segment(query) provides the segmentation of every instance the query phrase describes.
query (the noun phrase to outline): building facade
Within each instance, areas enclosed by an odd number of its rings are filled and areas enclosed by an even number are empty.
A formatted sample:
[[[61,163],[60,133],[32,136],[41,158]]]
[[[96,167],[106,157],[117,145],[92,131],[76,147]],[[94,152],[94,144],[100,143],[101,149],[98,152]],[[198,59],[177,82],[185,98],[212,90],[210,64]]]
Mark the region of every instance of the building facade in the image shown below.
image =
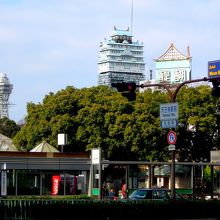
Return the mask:
[[[14,152],[0,151],[0,159],[1,175],[0,182],[1,196],[12,195],[65,195],[88,194],[89,178],[90,169],[91,165],[90,154],[86,152],[84,153],[71,153],[35,152]]]
[[[160,56],[159,58],[155,59],[155,70],[156,82],[159,83],[164,82],[172,84],[176,84],[181,83],[188,80],[191,80],[191,60],[189,47],[187,47],[187,54],[185,55],[178,50],[176,48],[172,42],[171,44],[165,53]]]
[[[100,43],[100,51],[98,65],[98,85],[104,85],[111,86],[112,83],[125,82],[134,82],[138,84],[142,80],[144,80],[144,76],[145,66],[143,52],[144,54],[143,47],[144,47],[142,42],[132,40],[132,35],[129,31],[129,27],[127,30],[118,30],[115,26],[111,39],[106,39]]]

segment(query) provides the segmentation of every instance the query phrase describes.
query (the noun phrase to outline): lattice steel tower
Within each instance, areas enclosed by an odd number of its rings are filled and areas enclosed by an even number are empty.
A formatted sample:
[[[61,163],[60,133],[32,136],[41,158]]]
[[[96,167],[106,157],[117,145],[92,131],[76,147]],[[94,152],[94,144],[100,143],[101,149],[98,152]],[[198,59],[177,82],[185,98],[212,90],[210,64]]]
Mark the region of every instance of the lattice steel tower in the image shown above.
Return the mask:
[[[0,118],[7,117],[7,118],[9,117],[8,110],[9,102],[8,102],[10,94],[11,94],[13,88],[13,84],[10,84],[9,80],[5,73],[0,73]]]

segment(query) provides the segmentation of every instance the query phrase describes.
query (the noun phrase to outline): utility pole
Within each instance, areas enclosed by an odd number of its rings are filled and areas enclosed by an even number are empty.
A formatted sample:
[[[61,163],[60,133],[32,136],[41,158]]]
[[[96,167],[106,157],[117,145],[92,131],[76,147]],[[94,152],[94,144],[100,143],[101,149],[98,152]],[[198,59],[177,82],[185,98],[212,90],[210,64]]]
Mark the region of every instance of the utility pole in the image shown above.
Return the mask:
[[[138,86],[142,88],[147,87],[157,87],[155,86],[161,87],[167,90],[167,91],[169,95],[171,103],[172,102],[176,102],[176,98],[179,91],[181,87],[187,84],[196,82],[207,81],[212,81],[213,79],[214,78],[209,78],[206,77],[198,79],[185,81],[180,84],[175,85],[171,85],[167,83],[163,83],[149,84],[146,85],[142,84]],[[175,199],[175,163],[176,151],[174,150],[172,150],[172,154],[171,171],[171,195],[172,199]],[[218,79],[220,79],[220,76],[219,78],[217,78]],[[174,92],[173,90],[174,88]],[[215,79],[216,80],[216,77]]]
[[[113,83],[112,86],[113,87],[117,88],[118,92],[121,92],[123,96],[127,97],[129,101],[134,101],[136,98],[136,87],[144,88],[145,87],[161,87],[167,90],[168,93],[170,98],[170,101],[174,103],[176,102],[176,98],[179,91],[181,87],[187,84],[192,83],[204,81],[207,81],[212,82],[213,85],[212,94],[215,98],[220,96],[220,77],[205,77],[203,78],[192,80],[188,80],[183,82],[179,84],[175,84],[163,83],[149,84],[145,85],[145,84],[138,85],[137,86],[135,82],[126,82],[128,83],[123,82],[117,83]],[[176,154],[175,150],[172,150],[172,154],[171,173],[171,195],[172,199],[175,199],[175,154]]]

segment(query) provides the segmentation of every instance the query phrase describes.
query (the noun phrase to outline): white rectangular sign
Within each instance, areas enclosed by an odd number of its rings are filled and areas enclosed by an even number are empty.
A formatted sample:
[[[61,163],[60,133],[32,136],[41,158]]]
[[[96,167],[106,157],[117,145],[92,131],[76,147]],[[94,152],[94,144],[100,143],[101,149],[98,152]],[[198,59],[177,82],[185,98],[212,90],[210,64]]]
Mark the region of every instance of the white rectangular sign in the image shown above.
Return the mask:
[[[100,162],[100,149],[92,149],[91,153],[92,155],[91,154],[92,158],[92,164],[99,164]]]
[[[67,143],[67,135],[65,134],[58,134],[58,145],[66,145]]]
[[[175,145],[169,145],[169,149],[168,147],[169,151],[171,151],[175,150]]]

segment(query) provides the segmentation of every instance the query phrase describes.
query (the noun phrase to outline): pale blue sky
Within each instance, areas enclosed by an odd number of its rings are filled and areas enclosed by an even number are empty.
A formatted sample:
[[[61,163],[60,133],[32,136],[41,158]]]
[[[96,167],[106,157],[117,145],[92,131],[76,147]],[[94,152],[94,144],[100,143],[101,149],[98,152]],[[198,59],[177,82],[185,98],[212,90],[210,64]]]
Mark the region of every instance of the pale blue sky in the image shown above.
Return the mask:
[[[25,116],[27,102],[41,103],[44,97],[50,92],[56,92],[71,85],[77,88],[96,86],[98,77],[97,64],[99,53],[99,43],[112,34],[114,25],[119,29],[126,29],[131,23],[131,0],[44,0],[0,0],[0,72],[6,73],[10,81],[15,86],[9,100],[13,105],[9,109],[9,117],[17,122]],[[192,79],[201,78],[207,76],[207,61],[220,59],[220,30],[219,26],[220,20],[220,0],[133,0],[133,39],[144,42],[144,57],[146,65],[145,76],[149,77],[149,69],[154,67],[154,59],[162,55],[172,42],[182,53],[186,54],[186,49],[189,44],[192,58]]]

